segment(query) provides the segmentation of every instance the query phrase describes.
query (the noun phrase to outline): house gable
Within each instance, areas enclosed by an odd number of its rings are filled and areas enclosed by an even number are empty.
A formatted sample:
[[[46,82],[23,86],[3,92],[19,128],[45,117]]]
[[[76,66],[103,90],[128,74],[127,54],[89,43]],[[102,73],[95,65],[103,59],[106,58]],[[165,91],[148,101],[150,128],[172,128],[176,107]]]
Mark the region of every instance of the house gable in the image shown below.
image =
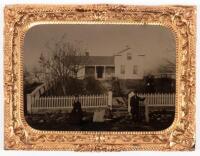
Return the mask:
[[[117,53],[114,58],[115,70],[115,76],[121,79],[141,79],[143,78],[144,70],[143,68],[144,58],[145,55],[139,54],[133,51],[131,48],[127,47],[125,47],[127,48]]]

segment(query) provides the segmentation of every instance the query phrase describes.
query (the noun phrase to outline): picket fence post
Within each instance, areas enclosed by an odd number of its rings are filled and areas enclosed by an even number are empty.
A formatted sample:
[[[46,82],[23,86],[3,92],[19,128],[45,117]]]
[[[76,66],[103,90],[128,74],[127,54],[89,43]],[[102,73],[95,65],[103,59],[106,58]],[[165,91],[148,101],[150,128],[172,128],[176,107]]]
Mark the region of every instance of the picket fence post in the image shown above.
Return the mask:
[[[109,91],[108,94],[108,105],[110,110],[112,110],[112,91]]]

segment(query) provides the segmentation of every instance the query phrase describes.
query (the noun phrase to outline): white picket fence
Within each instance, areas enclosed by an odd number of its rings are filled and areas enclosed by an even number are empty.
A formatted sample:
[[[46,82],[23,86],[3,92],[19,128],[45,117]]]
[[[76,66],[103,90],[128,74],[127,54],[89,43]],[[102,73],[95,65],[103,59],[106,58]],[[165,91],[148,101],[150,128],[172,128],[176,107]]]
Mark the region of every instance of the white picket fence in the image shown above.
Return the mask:
[[[73,105],[75,97],[73,96],[59,97],[61,96],[55,97],[48,97],[50,96],[45,97],[41,97],[42,94],[49,89],[52,85],[49,85],[43,84],[38,87],[31,93],[27,95],[27,109],[28,113],[33,113],[40,112],[44,110],[50,111],[59,110],[65,110],[70,111],[73,107]],[[149,109],[152,107],[174,107],[175,105],[175,94],[173,93],[167,94],[163,94],[157,93],[159,94],[139,94],[137,95],[141,97],[145,97],[145,102],[140,102],[140,106],[144,106],[145,108],[145,118],[148,123],[149,121]],[[110,90],[107,94],[99,95],[88,95],[90,96],[85,95],[79,96],[79,100],[83,109],[87,109],[92,108],[96,109],[99,108],[108,108],[112,109],[112,93]],[[129,93],[128,100],[128,112],[130,113],[131,109],[130,104],[130,99],[131,97]]]
[[[29,106],[28,112],[31,113],[41,112],[43,110],[51,111],[60,110],[65,110],[70,111],[73,107],[73,105],[75,98],[74,96],[60,97],[33,97],[29,95],[27,97],[27,102]],[[88,95],[79,96],[79,102],[80,102],[83,109],[98,108],[105,108],[110,107],[108,108],[112,109],[112,92],[108,92],[107,94],[99,95],[94,95],[86,96]]]
[[[146,122],[149,122],[149,111],[150,107],[174,107],[175,105],[175,94],[173,93],[166,94],[158,93],[156,94],[138,94],[139,97],[145,97],[145,100],[140,102],[140,106],[144,106],[145,108],[145,118]],[[131,97],[129,94],[128,99],[128,111],[129,113],[131,112],[130,101]]]

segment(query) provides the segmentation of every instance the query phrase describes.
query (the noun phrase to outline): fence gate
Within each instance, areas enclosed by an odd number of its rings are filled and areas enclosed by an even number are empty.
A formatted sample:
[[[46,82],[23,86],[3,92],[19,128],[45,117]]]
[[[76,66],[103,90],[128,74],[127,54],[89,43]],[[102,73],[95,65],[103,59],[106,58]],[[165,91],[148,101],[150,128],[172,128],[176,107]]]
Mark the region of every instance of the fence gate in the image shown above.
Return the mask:
[[[175,94],[173,93],[167,93],[161,94],[157,93],[159,94],[138,94],[139,97],[145,97],[145,100],[140,103],[142,105],[145,107],[145,118],[146,122],[149,122],[149,108],[152,107],[170,107],[175,106]],[[129,114],[131,113],[130,100],[132,96],[129,93],[128,100],[128,110]]]

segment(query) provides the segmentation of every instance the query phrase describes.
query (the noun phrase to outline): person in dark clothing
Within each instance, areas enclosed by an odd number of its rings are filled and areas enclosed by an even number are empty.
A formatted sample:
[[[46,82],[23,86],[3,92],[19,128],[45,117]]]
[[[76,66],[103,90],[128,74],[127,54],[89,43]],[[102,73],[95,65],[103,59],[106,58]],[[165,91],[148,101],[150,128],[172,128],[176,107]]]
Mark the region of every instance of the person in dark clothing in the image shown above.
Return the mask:
[[[131,97],[130,102],[131,109],[132,119],[136,122],[140,122],[140,118],[139,103],[140,101],[144,101],[146,99],[138,96],[136,91],[133,92],[134,95]]]
[[[81,103],[79,101],[78,96],[76,96],[73,104],[73,108],[70,114],[70,122],[73,124],[80,124],[82,120],[83,114],[81,106]]]

